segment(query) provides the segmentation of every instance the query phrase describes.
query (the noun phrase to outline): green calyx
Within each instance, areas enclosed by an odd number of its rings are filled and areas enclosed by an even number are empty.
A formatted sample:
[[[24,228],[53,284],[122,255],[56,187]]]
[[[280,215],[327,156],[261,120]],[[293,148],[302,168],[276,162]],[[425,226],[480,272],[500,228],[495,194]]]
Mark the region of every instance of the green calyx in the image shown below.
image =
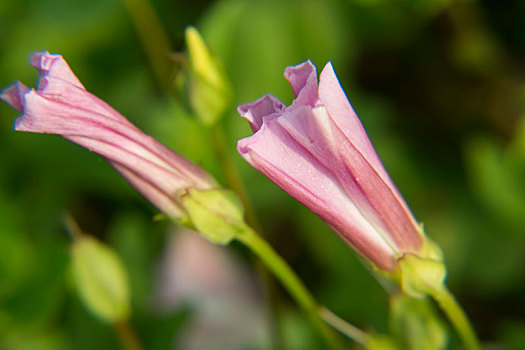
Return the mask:
[[[428,292],[432,290],[436,291],[444,286],[446,275],[446,268],[443,259],[442,249],[422,232],[423,239],[423,243],[418,252],[410,252],[400,253],[395,260],[393,270],[383,270],[374,265],[371,266],[372,270],[376,273],[380,280],[389,291],[394,292],[400,287],[403,292],[412,297],[421,298],[427,295],[434,295]]]
[[[445,288],[446,268],[442,260],[430,259],[411,254],[405,254],[397,261],[399,268],[401,289],[409,296],[418,298],[422,298],[428,295],[433,296],[438,294]]]
[[[446,271],[446,267],[443,260],[443,254],[441,248],[429,238],[425,236],[423,245],[419,253],[406,253],[399,257],[396,261],[398,269],[396,273],[397,280],[402,290],[409,296],[417,298],[422,298],[428,295],[434,296],[440,293],[445,287]]]
[[[240,200],[236,194],[230,190],[222,189],[199,190],[191,187],[179,195],[178,199],[184,208],[187,215],[184,225],[199,232],[213,243],[217,244],[226,245],[247,229],[247,226],[244,220],[244,209]]]

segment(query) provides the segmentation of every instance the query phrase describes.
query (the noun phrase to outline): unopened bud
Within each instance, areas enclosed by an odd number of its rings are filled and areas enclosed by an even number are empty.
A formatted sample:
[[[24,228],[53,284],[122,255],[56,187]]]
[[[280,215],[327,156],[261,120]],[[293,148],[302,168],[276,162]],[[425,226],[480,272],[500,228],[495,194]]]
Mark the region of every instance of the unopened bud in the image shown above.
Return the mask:
[[[118,255],[108,246],[89,235],[82,235],[74,241],[72,248],[72,270],[77,289],[81,299],[90,310],[98,317],[107,322],[112,323],[124,320],[128,318],[130,314],[130,296],[126,271]]]
[[[188,65],[185,80],[187,91],[189,105],[196,117],[206,126],[211,126],[216,123],[225,112],[231,102],[232,96],[231,87],[223,66],[219,59],[212,54],[199,33],[194,27],[188,27],[185,33],[188,55]]]

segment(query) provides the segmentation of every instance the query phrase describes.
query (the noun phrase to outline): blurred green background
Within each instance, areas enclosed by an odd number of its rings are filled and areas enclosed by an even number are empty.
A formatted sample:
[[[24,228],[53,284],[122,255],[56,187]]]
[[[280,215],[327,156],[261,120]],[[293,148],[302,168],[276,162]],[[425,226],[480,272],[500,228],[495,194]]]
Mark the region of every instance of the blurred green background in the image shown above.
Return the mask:
[[[525,349],[525,78],[525,5],[524,1],[382,0],[260,0],[151,0],[173,51],[184,51],[184,27],[194,24],[226,67],[234,89],[234,104],[222,122],[231,154],[242,175],[270,242],[300,275],[319,301],[347,320],[367,330],[387,332],[387,295],[351,251],[320,220],[251,168],[235,153],[236,140],[251,134],[247,123],[236,115],[235,104],[254,100],[268,91],[290,104],[293,95],[282,74],[285,67],[311,58],[320,70],[330,59],[344,87],[389,172],[428,234],[443,247],[449,271],[448,284],[472,319],[483,342],[497,349]],[[113,349],[119,346],[114,330],[87,311],[75,293],[70,272],[70,239],[62,224],[62,212],[70,212],[82,228],[110,244],[121,256],[130,275],[134,325],[147,349],[184,348],[177,340],[184,335],[198,302],[162,311],[155,304],[159,264],[170,236],[170,223],[152,220],[157,212],[100,157],[58,137],[13,132],[12,124],[17,112],[0,103],[0,349]],[[33,87],[38,73],[27,64],[31,51],[45,50],[62,54],[89,91],[102,98],[146,132],[204,167],[225,183],[206,131],[166,91],[152,67],[130,13],[143,13],[132,0],[24,0],[0,2],[0,86],[5,86],[17,79]],[[284,348],[316,349],[315,334],[281,288],[276,290]],[[240,246],[221,248],[231,254],[255,276],[251,255]],[[236,348],[249,349],[269,348],[270,340],[253,339]],[[457,347],[457,339],[452,335],[451,347]]]

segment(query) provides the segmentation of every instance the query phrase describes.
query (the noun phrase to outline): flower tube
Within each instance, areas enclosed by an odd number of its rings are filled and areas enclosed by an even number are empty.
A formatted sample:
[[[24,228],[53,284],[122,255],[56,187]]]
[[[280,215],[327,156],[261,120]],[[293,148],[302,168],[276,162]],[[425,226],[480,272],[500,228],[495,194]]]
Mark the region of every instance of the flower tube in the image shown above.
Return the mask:
[[[124,117],[103,101],[87,91],[72,71],[62,56],[45,52],[32,54],[31,63],[40,73],[40,79],[36,89],[30,89],[18,81],[1,93],[0,98],[23,114],[15,121],[14,130],[40,133],[57,134],[103,156],[146,198],[169,217],[176,220],[180,219],[184,216],[183,209],[175,197],[179,192],[189,188],[204,190],[217,187],[215,180],[205,171],[188,160],[139,130]]]
[[[293,90],[296,99],[288,107],[275,97],[268,94],[254,102],[239,106],[238,111],[249,123],[255,134],[238,142],[238,151],[244,159],[325,221],[341,238],[367,260],[382,270],[392,272],[396,270],[396,260],[406,253],[421,254],[425,244],[424,234],[378,157],[361,123],[348,100],[329,62],[323,70],[318,84],[316,69],[309,60],[301,64],[286,68],[285,75]]]

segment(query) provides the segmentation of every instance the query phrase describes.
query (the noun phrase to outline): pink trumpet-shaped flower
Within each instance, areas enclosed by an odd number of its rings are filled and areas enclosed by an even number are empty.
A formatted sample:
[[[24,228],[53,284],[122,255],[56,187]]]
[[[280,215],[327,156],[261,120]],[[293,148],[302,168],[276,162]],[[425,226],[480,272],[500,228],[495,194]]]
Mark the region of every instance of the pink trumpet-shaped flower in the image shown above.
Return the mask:
[[[19,131],[54,134],[60,135],[67,139],[103,156],[146,198],[172,219],[181,218],[182,208],[175,198],[177,192],[190,187],[205,189],[216,187],[216,181],[203,170],[191,162],[142,132],[107,104],[87,91],[71,70],[65,60],[59,55],[40,52],[31,56],[31,63],[41,74],[37,89],[30,89],[18,81],[3,91],[0,98],[24,114],[16,120],[14,128]]]
[[[339,83],[331,64],[327,64],[321,74],[318,86],[316,69],[309,60],[296,66],[287,67],[285,75],[293,90],[296,99],[288,107],[269,93],[253,103],[238,106],[239,113],[249,121],[255,135],[239,140],[238,151],[250,164],[318,215],[335,230],[341,238],[364,257],[382,270],[395,271],[395,259],[406,253],[419,253],[423,248],[424,236],[408,207],[384,168],[365,131]]]

